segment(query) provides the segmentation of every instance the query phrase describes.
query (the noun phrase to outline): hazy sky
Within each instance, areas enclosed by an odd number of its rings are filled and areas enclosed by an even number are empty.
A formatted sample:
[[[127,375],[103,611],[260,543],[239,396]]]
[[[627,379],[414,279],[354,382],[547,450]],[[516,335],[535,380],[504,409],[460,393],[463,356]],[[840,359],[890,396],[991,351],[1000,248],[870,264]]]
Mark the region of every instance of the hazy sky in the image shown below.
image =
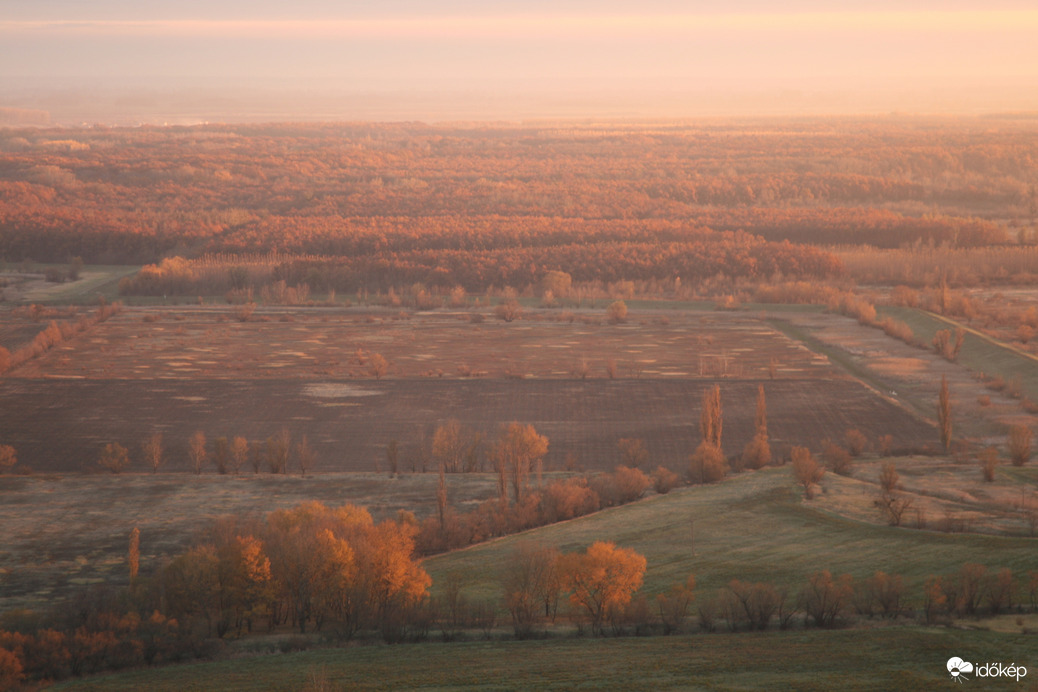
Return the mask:
[[[651,90],[671,92],[792,90],[889,93],[955,89],[997,91],[1024,104],[1038,92],[1038,8],[1034,2],[892,1],[842,0],[794,2],[675,0],[614,1],[610,0],[297,0],[291,2],[264,0],[0,0],[0,88],[98,86],[299,88],[346,91],[467,90],[494,93],[521,91],[625,92]]]

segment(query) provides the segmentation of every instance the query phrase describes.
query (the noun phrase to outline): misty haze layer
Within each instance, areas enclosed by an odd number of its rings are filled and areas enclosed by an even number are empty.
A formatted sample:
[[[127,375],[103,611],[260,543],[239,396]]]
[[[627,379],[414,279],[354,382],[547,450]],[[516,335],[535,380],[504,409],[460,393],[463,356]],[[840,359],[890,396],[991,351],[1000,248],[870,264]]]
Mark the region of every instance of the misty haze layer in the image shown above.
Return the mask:
[[[134,3],[119,1],[11,0],[0,23],[0,106],[39,107],[61,118],[106,118],[75,92],[88,91],[108,110],[154,115],[216,114],[250,119],[291,115],[314,117],[523,117],[539,115],[663,115],[765,112],[969,111],[1035,108],[1038,103],[1038,11],[1016,2],[974,9],[967,3],[800,3],[776,8],[771,2],[683,3],[660,1],[639,4],[637,13],[622,3],[472,2],[293,3],[289,14],[282,3]]]

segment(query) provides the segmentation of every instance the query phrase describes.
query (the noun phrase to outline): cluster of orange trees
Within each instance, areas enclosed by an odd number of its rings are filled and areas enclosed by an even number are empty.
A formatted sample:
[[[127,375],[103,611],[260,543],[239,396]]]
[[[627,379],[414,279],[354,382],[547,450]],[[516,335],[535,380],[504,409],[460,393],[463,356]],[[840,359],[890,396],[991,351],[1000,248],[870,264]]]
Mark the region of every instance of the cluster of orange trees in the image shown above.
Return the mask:
[[[50,616],[7,614],[7,631],[0,632],[0,679],[51,679],[109,669],[194,658],[212,654],[213,639],[261,628],[323,629],[345,639],[361,629],[375,629],[394,642],[413,619],[412,612],[425,602],[431,579],[414,556],[415,523],[409,515],[376,523],[366,510],[349,505],[333,509],[315,502],[273,512],[261,520],[230,518],[219,521],[198,545],[172,559],[152,575],[138,574],[140,536],[136,531],[131,536],[129,554],[130,586],[122,591],[102,589],[86,593]]]

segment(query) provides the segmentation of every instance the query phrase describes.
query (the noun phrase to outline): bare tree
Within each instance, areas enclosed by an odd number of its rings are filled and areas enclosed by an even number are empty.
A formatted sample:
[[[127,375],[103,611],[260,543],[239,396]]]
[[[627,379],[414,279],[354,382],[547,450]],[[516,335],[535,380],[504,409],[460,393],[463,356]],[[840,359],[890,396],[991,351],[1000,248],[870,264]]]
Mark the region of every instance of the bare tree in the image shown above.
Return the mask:
[[[793,472],[797,483],[804,488],[805,498],[809,500],[813,498],[813,486],[822,480],[825,471],[824,467],[818,464],[809,450],[803,447],[793,447],[791,452]]]
[[[437,427],[433,435],[432,444],[432,455],[434,460],[439,462],[440,466],[444,468],[445,472],[457,473],[462,470],[464,457],[467,450],[466,432],[460,422],[455,419],[451,419]]]
[[[514,422],[501,430],[494,447],[494,456],[499,475],[499,486],[503,497],[507,478],[512,488],[514,501],[518,504],[523,498],[528,481],[529,474],[536,461],[544,457],[548,449],[548,438],[538,434],[532,425],[524,425]]]
[[[439,466],[437,493],[437,509],[441,535],[445,538],[447,529],[446,522],[446,516],[448,501],[445,464],[441,462]]]
[[[315,453],[309,443],[305,433],[297,444],[295,450],[296,459],[299,466],[301,475],[305,477],[308,471],[312,470],[314,466],[316,457]]]
[[[128,551],[128,558],[129,574],[131,585],[136,580],[139,571],[140,549],[139,544],[140,532],[138,528],[134,527],[130,533]]]
[[[575,363],[572,369],[573,375],[583,380],[587,378],[591,373],[591,367],[589,361],[583,357]]]
[[[853,470],[853,465],[851,455],[845,448],[827,439],[823,441],[823,456],[829,469],[840,475],[850,476]]]
[[[979,455],[980,464],[983,478],[986,482],[993,482],[995,478],[995,474],[998,462],[998,453],[996,447],[990,446],[982,450]]]
[[[715,385],[704,393],[700,422],[700,428],[702,440],[720,450],[721,446],[723,422],[720,389],[719,385]]]
[[[520,542],[508,559],[504,580],[505,604],[512,618],[515,635],[520,638],[527,637],[532,633],[533,627],[542,616],[554,619],[561,590],[560,555],[556,549],[538,546]]]
[[[382,376],[384,376],[388,370],[388,362],[379,352],[371,355],[369,362],[369,371],[372,376],[376,377],[376,380],[380,380]]]
[[[229,469],[231,460],[230,443],[226,437],[219,437],[214,440],[213,462],[219,474],[223,475],[227,473]]]
[[[192,435],[189,441],[189,448],[188,452],[190,464],[192,469],[196,475],[200,475],[202,470],[203,465],[208,455],[206,448],[206,438],[204,433],[199,430]]]
[[[142,445],[142,450],[145,462],[150,467],[155,474],[163,463],[163,454],[162,433],[156,432],[149,436]]]
[[[742,462],[744,466],[755,469],[761,468],[771,463],[771,452],[768,440],[766,399],[763,384],[758,386],[758,393],[755,418],[755,432],[753,440],[747,444],[743,451]]]
[[[621,465],[633,468],[643,468],[649,463],[649,455],[642,438],[620,438],[617,443],[621,456]]]
[[[287,428],[283,427],[278,433],[268,438],[265,445],[266,449],[266,456],[270,472],[276,474],[283,474],[287,472],[288,460],[290,445],[290,436]]]
[[[386,453],[387,464],[390,477],[396,476],[398,472],[399,453],[398,448],[398,443],[396,439],[392,439],[387,446]]]
[[[880,508],[890,525],[896,527],[901,525],[904,515],[913,506],[913,499],[909,496],[884,492],[875,502],[876,506]]]
[[[850,429],[845,432],[845,438],[846,448],[852,457],[858,457],[864,452],[867,445],[867,438],[860,430],[854,429]]]
[[[1022,466],[1027,463],[1030,459],[1032,451],[1032,433],[1029,427],[1022,425],[1014,425],[1010,428],[1009,437],[1009,452],[1012,464],[1015,466]]]
[[[886,495],[891,493],[899,486],[899,475],[893,462],[887,462],[883,463],[879,478],[881,487]]]
[[[234,475],[239,474],[249,457],[249,445],[247,440],[243,437],[239,436],[235,436],[231,443],[231,464]]]

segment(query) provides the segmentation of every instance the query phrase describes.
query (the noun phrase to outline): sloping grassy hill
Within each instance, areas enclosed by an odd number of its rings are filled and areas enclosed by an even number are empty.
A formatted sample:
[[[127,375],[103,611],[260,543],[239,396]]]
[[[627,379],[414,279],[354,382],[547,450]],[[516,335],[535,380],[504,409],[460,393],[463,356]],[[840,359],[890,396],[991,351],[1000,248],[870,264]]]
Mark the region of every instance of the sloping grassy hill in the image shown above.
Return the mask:
[[[611,639],[559,638],[537,641],[503,641],[359,646],[144,670],[65,684],[57,689],[130,690],[296,690],[318,681],[311,689],[683,689],[928,690],[950,682],[944,663],[954,655],[976,662],[1016,663],[1037,669],[1034,636],[908,625],[891,627]],[[733,578],[768,581],[797,591],[810,573],[822,569],[865,577],[878,570],[905,575],[914,601],[925,575],[952,573],[968,561],[994,568],[1009,567],[1018,575],[1038,568],[1038,540],[943,534],[857,523],[822,511],[802,501],[792,485],[788,467],[741,475],[721,485],[683,489],[637,503],[429,559],[425,565],[438,583],[451,573],[460,575],[468,598],[500,598],[500,575],[515,544],[525,539],[576,551],[596,540],[612,540],[643,553],[649,561],[644,592],[654,594],[695,572],[701,598]],[[696,529],[693,551],[690,519]]]
[[[609,509],[596,514],[428,559],[425,565],[436,583],[453,571],[463,579],[465,593],[475,597],[496,597],[500,591],[501,571],[518,541],[535,541],[567,551],[581,550],[596,540],[610,540],[644,554],[648,562],[644,592],[660,593],[694,572],[700,592],[725,585],[732,579],[767,581],[797,591],[811,573],[824,569],[861,578],[870,576],[877,570],[903,575],[911,588],[920,586],[927,575],[953,573],[964,563],[975,562],[996,569],[1009,566],[1018,575],[1038,568],[1038,540],[1032,539],[941,533],[875,525],[849,520],[815,508],[793,485],[789,467],[742,474],[718,485],[684,488],[631,505]]]

